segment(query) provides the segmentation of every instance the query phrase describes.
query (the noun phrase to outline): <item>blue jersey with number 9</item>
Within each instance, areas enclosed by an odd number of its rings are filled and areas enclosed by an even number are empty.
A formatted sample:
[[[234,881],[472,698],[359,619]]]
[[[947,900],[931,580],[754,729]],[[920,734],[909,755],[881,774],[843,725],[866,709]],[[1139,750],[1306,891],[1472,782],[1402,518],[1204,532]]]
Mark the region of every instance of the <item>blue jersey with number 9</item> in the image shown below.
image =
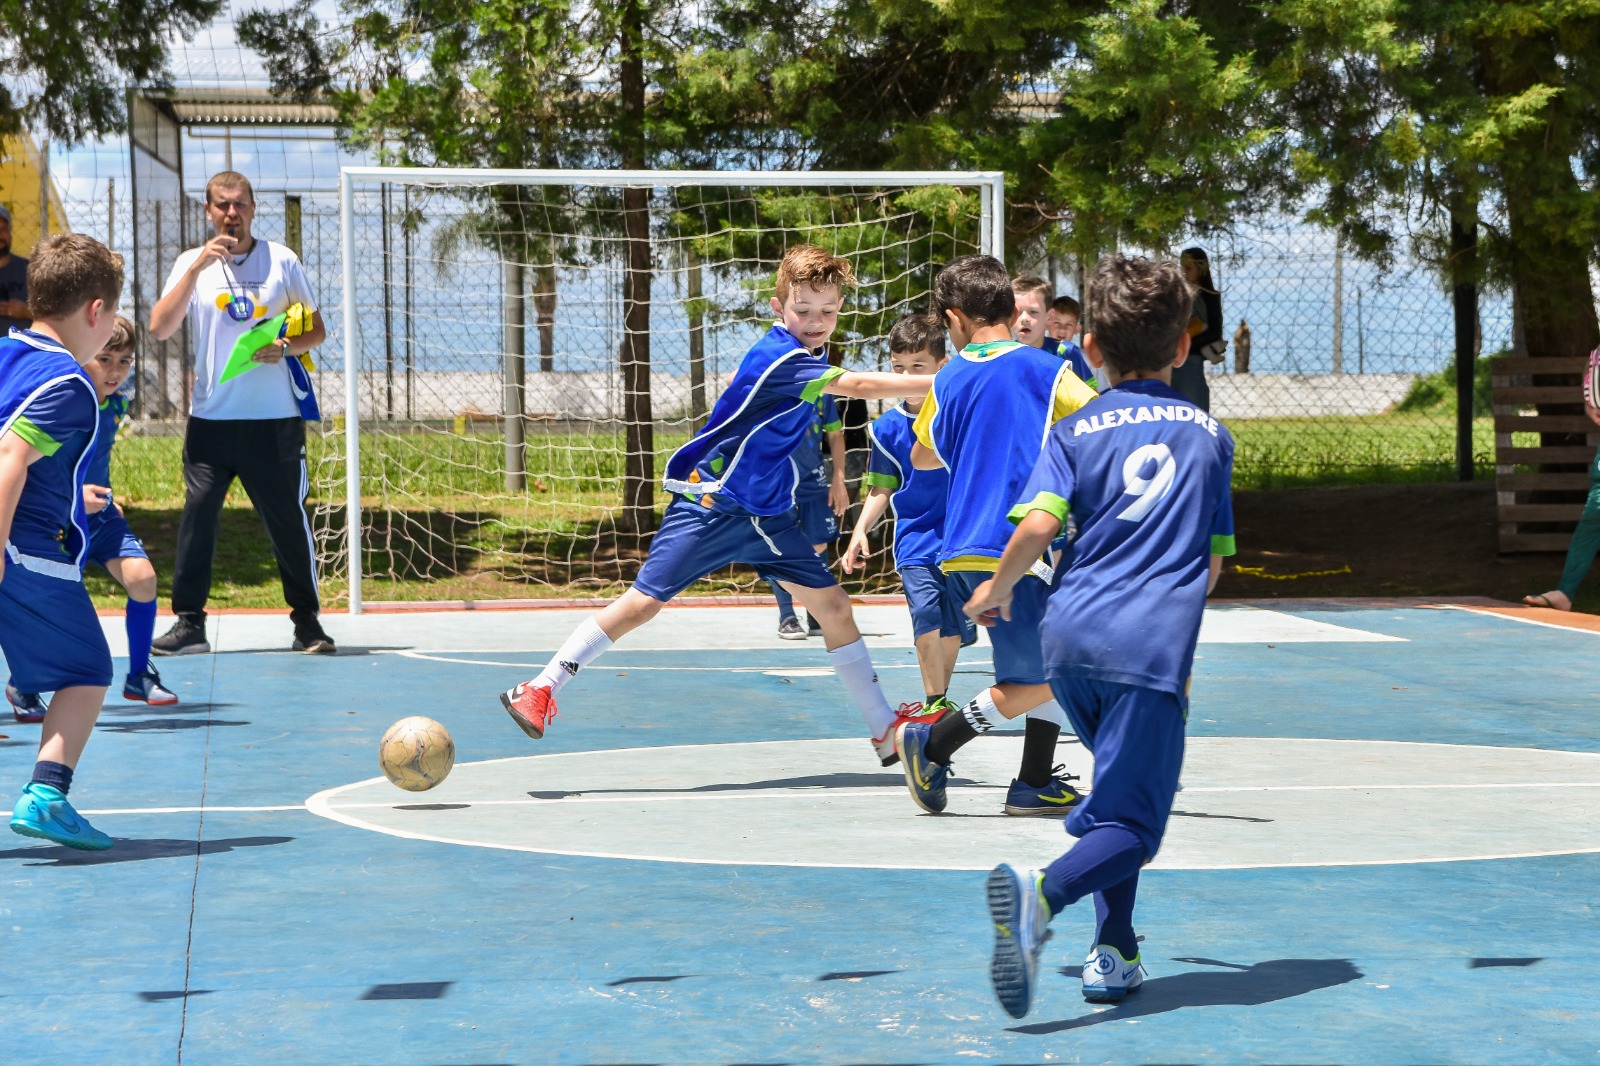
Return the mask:
[[[1041,634],[1047,676],[1053,678],[1078,677],[1150,687],[1185,697],[1209,578],[1209,556],[1235,554],[1230,485],[1234,443],[1226,428],[1161,381],[1131,379],[1055,424],[1011,519],[1018,522],[1030,510],[1046,510],[1064,521],[1069,511],[1079,528],[1061,563]]]

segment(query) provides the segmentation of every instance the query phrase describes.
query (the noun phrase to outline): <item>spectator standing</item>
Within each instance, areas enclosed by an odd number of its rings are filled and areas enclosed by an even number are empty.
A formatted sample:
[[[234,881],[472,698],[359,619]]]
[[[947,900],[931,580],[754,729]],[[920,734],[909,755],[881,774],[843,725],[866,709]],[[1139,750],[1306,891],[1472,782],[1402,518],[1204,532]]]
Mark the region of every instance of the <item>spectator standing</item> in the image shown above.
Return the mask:
[[[252,227],[256,206],[250,181],[235,171],[213,175],[206,188],[205,213],[216,234],[202,246],[181,253],[151,314],[150,332],[158,340],[172,336],[188,317],[193,338],[194,388],[183,453],[186,500],[179,524],[171,603],[177,622],[152,645],[157,655],[209,652],[205,622],[219,522],[226,495],[236,477],[242,483],[270,538],[294,629],[293,650],[331,655],[337,648],[320,626],[315,546],[304,504],[310,488],[305,459],[305,428],[284,358],[310,351],[326,338],[321,315],[301,335],[269,343],[253,353],[259,367],[223,382],[222,375],[236,341],[253,326],[299,303],[314,314],[316,302],[298,257],[285,245],[255,238]]]
[[[12,253],[12,220],[10,210],[0,205],[0,339],[4,339],[12,328],[27,329],[32,322],[27,305],[27,278],[28,260]]]
[[[1220,362],[1225,348],[1221,298],[1211,275],[1207,253],[1197,246],[1182,250],[1180,261],[1187,281],[1197,289],[1189,328],[1191,357],[1172,369],[1171,386],[1202,410],[1209,411],[1210,391],[1205,369],[1207,363]]]

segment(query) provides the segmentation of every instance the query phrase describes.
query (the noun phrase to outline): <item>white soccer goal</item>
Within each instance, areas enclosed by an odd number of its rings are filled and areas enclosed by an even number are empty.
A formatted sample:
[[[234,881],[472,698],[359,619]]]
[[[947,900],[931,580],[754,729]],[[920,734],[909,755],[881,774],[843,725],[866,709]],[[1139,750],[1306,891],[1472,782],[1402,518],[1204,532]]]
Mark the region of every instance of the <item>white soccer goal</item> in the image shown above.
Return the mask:
[[[659,475],[666,456],[699,425],[747,348],[769,325],[772,272],[787,245],[808,240],[852,259],[862,283],[842,314],[837,346],[845,367],[887,366],[887,330],[901,314],[927,311],[931,280],[943,262],[974,251],[1004,256],[1004,175],[995,173],[895,172],[548,171],[351,167],[341,169],[342,314],[330,320],[343,342],[344,367],[320,366],[316,379],[326,422],[311,444],[324,575],[347,578],[350,613],[360,613],[364,601],[586,598],[617,591],[632,579],[662,506]],[[707,588],[753,588],[752,576],[727,574]]]

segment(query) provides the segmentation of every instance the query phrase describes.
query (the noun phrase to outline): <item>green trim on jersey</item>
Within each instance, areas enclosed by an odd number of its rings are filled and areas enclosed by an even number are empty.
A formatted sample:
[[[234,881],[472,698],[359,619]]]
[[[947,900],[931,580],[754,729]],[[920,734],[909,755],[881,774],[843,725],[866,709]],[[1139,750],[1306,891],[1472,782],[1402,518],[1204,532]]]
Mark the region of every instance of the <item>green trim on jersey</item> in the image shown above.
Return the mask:
[[[61,447],[61,443],[57,441],[46,432],[24,416],[19,416],[12,424],[10,429],[45,457],[53,456]]]
[[[892,474],[880,472],[868,471],[862,475],[861,483],[871,488],[881,488],[892,490],[900,488],[900,479]]]
[[[1232,556],[1236,554],[1236,540],[1234,535],[1212,535],[1211,540],[1211,554],[1219,556]]]
[[[845,374],[845,370],[838,367],[830,367],[826,372],[806,385],[801,395],[803,401],[809,403],[815,403],[822,397],[827,385]]]
[[[1069,501],[1056,494],[1040,491],[1032,500],[1017,504],[1008,513],[1006,518],[1014,524],[1019,524],[1032,510],[1044,511],[1052,516],[1064,526],[1070,509]]]

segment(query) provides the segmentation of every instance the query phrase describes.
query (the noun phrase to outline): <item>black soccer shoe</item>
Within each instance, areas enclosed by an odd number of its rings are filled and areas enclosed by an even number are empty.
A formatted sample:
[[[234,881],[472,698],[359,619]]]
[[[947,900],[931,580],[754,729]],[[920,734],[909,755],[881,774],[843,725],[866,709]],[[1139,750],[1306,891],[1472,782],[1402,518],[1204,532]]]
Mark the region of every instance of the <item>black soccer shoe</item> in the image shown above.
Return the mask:
[[[209,653],[212,649],[207,639],[204,622],[196,624],[180,616],[166,633],[152,641],[151,649],[153,654],[163,656]]]
[[[312,654],[331,655],[337,652],[336,644],[322,629],[319,623],[314,620],[308,623],[296,624],[295,629],[295,637],[291,646],[291,650]]]

